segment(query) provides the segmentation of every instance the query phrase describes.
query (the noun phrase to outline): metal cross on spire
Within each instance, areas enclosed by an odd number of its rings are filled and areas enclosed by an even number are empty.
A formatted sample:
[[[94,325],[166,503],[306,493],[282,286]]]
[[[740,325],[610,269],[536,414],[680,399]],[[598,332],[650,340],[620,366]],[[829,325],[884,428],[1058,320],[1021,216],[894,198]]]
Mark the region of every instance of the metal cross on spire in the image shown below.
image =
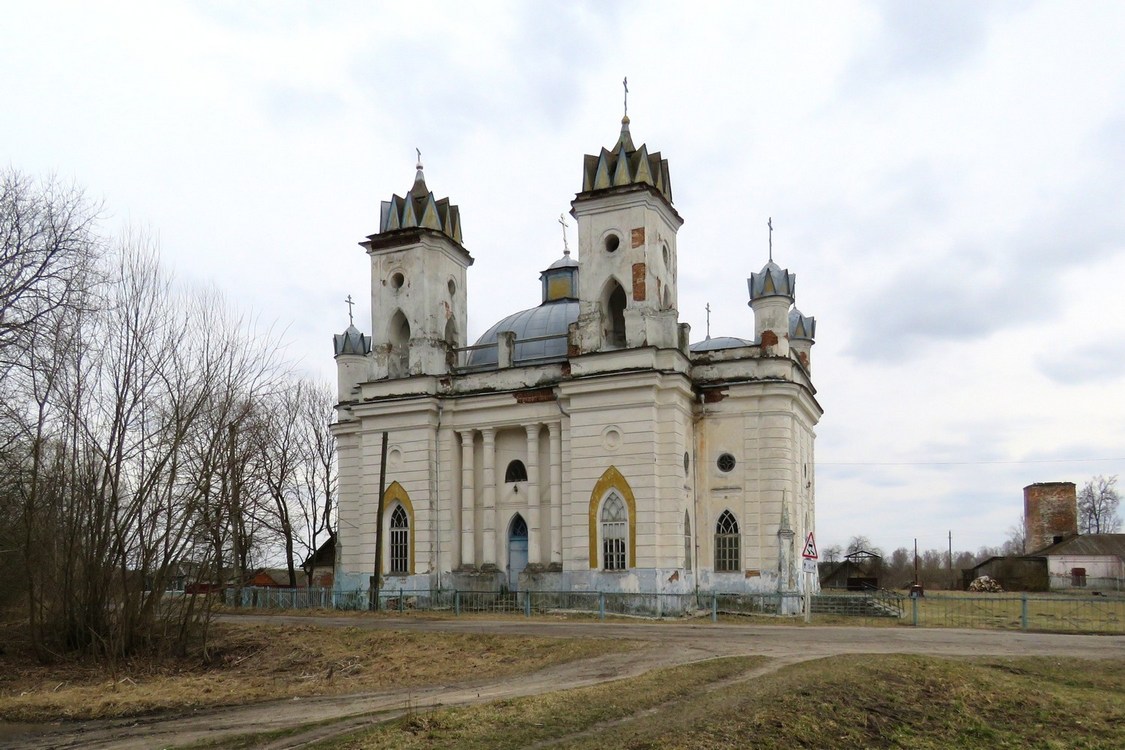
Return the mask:
[[[564,245],[564,255],[568,257],[570,253],[568,245],[566,230],[568,226],[563,213],[560,213],[558,221],[562,228],[562,232]]]
[[[627,77],[623,78],[624,96],[624,116],[627,117],[627,102],[628,92]]]
[[[421,154],[420,149],[416,147],[417,161],[417,169],[422,169]]]
[[[769,231],[769,259],[772,263],[772,234],[773,230],[772,223],[772,217],[769,217],[767,224]]]
[[[349,312],[349,325],[354,325],[353,312],[352,308],[355,303],[354,302],[351,295],[349,294],[345,301],[348,306]]]
[[[708,302],[705,307],[706,313],[706,339],[710,340],[710,320],[711,308]]]

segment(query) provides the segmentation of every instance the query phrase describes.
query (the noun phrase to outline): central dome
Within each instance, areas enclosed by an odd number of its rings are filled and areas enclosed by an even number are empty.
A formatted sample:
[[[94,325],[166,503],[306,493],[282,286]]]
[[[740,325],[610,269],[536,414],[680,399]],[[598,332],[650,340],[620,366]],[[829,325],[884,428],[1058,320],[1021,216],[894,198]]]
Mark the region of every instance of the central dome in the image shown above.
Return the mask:
[[[569,325],[577,320],[579,312],[579,302],[571,299],[562,299],[543,303],[536,307],[514,313],[502,319],[486,331],[476,342],[476,347],[488,347],[471,351],[467,364],[471,368],[494,366],[498,364],[496,342],[501,331],[513,331],[516,341],[513,354],[513,365],[525,365],[565,359],[567,355],[567,333]]]

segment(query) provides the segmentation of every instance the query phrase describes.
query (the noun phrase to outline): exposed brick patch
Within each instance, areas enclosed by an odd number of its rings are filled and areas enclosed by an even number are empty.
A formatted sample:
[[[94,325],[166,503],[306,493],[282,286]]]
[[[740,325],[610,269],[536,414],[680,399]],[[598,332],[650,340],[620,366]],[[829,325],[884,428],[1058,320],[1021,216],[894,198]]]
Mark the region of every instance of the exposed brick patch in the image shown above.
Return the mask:
[[[773,330],[764,330],[761,334],[761,345],[764,347],[774,346],[778,344],[778,336]]]
[[[809,367],[809,357],[807,352],[801,351],[798,354],[798,358],[801,363],[805,368],[807,370]]]
[[[644,301],[646,298],[646,264],[642,262],[633,264],[632,269],[632,275],[633,297],[634,301]]]
[[[703,397],[704,403],[713,403],[721,401],[727,397],[726,388],[707,389],[703,391]]]
[[[645,242],[645,228],[642,227],[631,229],[631,240],[632,248],[637,248],[643,246]]]
[[[514,394],[516,402],[521,404],[530,403],[540,403],[555,400],[555,395],[552,388],[546,388],[529,391],[522,391]]]
[[[580,347],[576,344],[572,343],[568,343],[567,350],[567,357],[576,357],[581,354]]]
[[[561,373],[563,377],[571,377],[571,366],[569,361],[562,363],[561,369]],[[577,347],[574,348],[577,349]]]

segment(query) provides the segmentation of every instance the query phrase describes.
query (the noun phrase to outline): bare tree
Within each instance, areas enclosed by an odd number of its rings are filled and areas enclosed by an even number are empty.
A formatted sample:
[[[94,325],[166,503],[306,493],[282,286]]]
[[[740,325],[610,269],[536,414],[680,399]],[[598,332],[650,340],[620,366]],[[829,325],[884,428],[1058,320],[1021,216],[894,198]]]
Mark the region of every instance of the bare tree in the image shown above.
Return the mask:
[[[882,550],[873,544],[869,538],[863,535],[857,535],[850,538],[846,548],[847,555],[861,550],[873,553],[882,557]]]
[[[1027,532],[1024,519],[1021,516],[1014,524],[1009,527],[1007,534],[1007,538],[999,550],[1003,556],[1018,556],[1026,554]]]
[[[1120,495],[1116,488],[1118,478],[1116,475],[1109,477],[1098,475],[1088,481],[1078,494],[1077,501],[1080,532],[1086,534],[1114,533],[1120,529],[1121,520],[1118,514]]]
[[[824,562],[838,562],[841,558],[843,554],[843,548],[838,544],[834,544],[824,549],[821,555]]]
[[[90,270],[100,253],[101,243],[94,230],[99,207],[87,200],[80,189],[62,184],[53,177],[39,182],[12,169],[0,172],[0,374],[20,363],[19,352],[26,351],[29,337],[38,329],[51,326],[46,319],[56,311],[85,306]]]

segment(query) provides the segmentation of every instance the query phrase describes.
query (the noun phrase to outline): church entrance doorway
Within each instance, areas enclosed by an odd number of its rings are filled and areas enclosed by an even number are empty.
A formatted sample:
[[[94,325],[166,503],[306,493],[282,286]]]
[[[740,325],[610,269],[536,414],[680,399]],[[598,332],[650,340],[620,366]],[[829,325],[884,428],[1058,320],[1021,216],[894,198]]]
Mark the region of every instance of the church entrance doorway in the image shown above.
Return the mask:
[[[528,563],[528,528],[525,520],[520,514],[516,514],[510,523],[508,539],[508,581],[509,591],[518,591],[518,576],[526,567]]]

